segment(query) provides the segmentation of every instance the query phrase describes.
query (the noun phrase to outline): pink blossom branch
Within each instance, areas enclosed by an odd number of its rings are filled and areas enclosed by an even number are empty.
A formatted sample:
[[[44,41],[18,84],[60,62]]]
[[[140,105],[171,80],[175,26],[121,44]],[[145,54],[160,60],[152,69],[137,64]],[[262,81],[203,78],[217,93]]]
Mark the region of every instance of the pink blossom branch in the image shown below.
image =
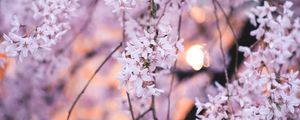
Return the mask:
[[[72,104],[71,107],[68,112],[67,120],[69,120],[71,114],[76,104],[79,100],[89,85],[93,79],[100,70],[104,65],[111,57],[122,45],[122,43],[120,43],[105,59],[96,70],[88,81],[85,85],[84,87],[81,91],[77,96],[75,100]]]

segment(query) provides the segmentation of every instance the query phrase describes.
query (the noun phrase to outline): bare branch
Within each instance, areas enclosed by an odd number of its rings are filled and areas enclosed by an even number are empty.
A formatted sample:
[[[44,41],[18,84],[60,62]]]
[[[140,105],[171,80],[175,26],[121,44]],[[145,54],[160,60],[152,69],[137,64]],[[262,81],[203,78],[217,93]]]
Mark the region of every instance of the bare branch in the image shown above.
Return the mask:
[[[170,108],[171,98],[172,90],[175,78],[175,76],[176,75],[172,74],[172,78],[171,79],[169,91],[168,98],[168,105],[167,116],[167,120],[170,120]],[[180,40],[181,22],[182,24],[182,17],[180,14],[178,24],[177,34],[178,32],[178,37],[177,41]],[[171,71],[173,71],[171,72],[175,71],[177,63],[177,60],[176,60],[173,66]],[[178,53],[178,49],[176,49],[176,53]]]
[[[223,15],[225,16],[226,22],[228,25],[233,35],[235,40],[234,41],[234,42],[236,46],[235,65],[235,70],[234,68],[235,72],[234,73],[235,77],[237,77],[236,72],[237,74],[237,68],[238,64],[237,66],[238,58],[238,49],[239,45],[237,41],[238,39],[238,38],[235,32],[231,23],[230,24],[230,19],[226,13],[222,6],[219,2],[218,0],[213,0],[216,4],[217,5],[218,5]]]
[[[222,34],[219,21],[220,21],[217,13],[217,8],[216,3],[215,1],[217,0],[213,0],[214,9],[214,13],[217,23],[216,21],[217,27],[217,31],[218,29],[220,43],[219,45],[223,59],[224,71],[226,79],[226,82],[229,83],[229,79],[227,69],[226,70],[227,66],[226,64],[227,62],[223,46],[222,35]]]
[[[156,113],[155,106],[155,96],[152,95],[151,100],[152,98],[151,103],[152,115],[154,120],[158,120]]]
[[[229,80],[226,64],[227,62],[226,63],[226,58],[223,46],[222,37],[222,33],[220,28],[219,19],[217,12],[216,0],[213,0],[214,10],[214,14],[216,19],[217,29],[219,34],[220,44],[220,48],[223,59],[224,71],[225,76],[226,80],[226,84],[229,84],[230,81]],[[233,110],[231,104],[229,98],[230,100],[230,97],[228,87],[226,87],[226,89],[228,93],[228,101],[227,101],[229,106],[231,110],[232,112]]]
[[[120,43],[105,59],[96,70],[88,81],[85,85],[83,89],[81,91],[77,96],[75,100],[72,104],[71,107],[68,112],[67,120],[69,120],[71,114],[73,109],[74,109],[74,108],[76,104],[79,100],[89,85],[95,76],[100,70],[104,65],[111,57],[122,45],[122,43]]]
[[[152,108],[151,107],[148,109],[143,113],[136,118],[136,120],[138,120],[142,118],[143,116],[144,118],[144,114],[145,116],[148,112],[152,111]]]
[[[71,46],[71,45],[77,38],[80,34],[81,33],[86,30],[86,29],[92,20],[93,16],[95,12],[96,7],[99,2],[98,1],[100,0],[94,0],[94,1],[90,3],[88,7],[89,7],[90,11],[87,12],[90,13],[87,18],[84,22],[82,26],[68,42],[61,48],[56,52],[61,53],[63,53],[66,49],[67,51],[67,48]]]
[[[131,114],[132,120],[135,120],[134,114],[131,102],[130,96],[128,92],[126,92],[127,97],[129,105],[130,112]]]

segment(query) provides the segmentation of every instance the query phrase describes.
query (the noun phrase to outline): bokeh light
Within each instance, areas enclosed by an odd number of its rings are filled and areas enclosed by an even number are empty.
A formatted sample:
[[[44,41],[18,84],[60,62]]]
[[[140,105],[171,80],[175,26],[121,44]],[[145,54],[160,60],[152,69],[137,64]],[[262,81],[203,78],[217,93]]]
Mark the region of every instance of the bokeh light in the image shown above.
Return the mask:
[[[189,65],[195,70],[199,70],[203,67],[205,60],[205,52],[203,50],[203,46],[201,45],[195,45],[191,46],[190,48],[188,48],[186,56],[186,60]]]

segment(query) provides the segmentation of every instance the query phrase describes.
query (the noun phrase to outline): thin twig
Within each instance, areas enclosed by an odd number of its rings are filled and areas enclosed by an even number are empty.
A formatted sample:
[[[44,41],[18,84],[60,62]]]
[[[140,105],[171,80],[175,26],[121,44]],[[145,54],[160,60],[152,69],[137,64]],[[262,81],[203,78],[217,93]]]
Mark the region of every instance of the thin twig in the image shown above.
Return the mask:
[[[130,96],[128,92],[126,92],[127,97],[129,105],[130,112],[131,114],[132,120],[135,120],[134,114],[131,102]]]
[[[169,91],[168,98],[168,105],[167,116],[167,120],[170,120],[170,113],[171,99],[172,90],[175,79],[175,75],[173,74],[172,73],[172,78],[171,79]],[[174,64],[172,72],[175,71],[177,62],[177,59]]]
[[[143,113],[139,115],[136,119],[137,120],[138,120],[145,116],[148,112],[152,111],[152,108],[151,107],[148,109]]]
[[[223,15],[225,16],[226,22],[228,25],[233,35],[235,40],[234,41],[234,42],[236,46],[235,65],[235,69],[234,67],[235,72],[234,73],[235,77],[237,77],[236,72],[237,74],[237,70],[238,64],[237,66],[238,60],[238,49],[239,45],[237,41],[238,39],[238,38],[235,32],[231,23],[230,24],[230,19],[226,13],[222,6],[219,2],[218,0],[214,0],[215,2],[219,7]]]
[[[229,84],[229,79],[227,70],[227,66],[226,63],[227,63],[225,54],[223,46],[222,38],[222,34],[219,22],[220,21],[217,13],[217,7],[215,3],[215,0],[213,0],[214,9],[214,13],[217,23],[216,21],[217,27],[217,31],[218,29],[220,43],[219,45],[223,59],[224,71],[227,84],[228,82]]]
[[[170,120],[170,111],[171,97],[173,86],[175,78],[175,76],[176,75],[172,74],[172,78],[171,79],[169,91],[168,98],[168,105],[167,116],[167,120]],[[182,17],[180,14],[179,18],[178,25],[177,33],[178,31],[178,37],[177,41],[180,40],[181,22],[182,24]],[[177,63],[177,59],[176,59],[171,71],[173,71],[171,72],[175,71]],[[178,49],[176,49],[176,53],[178,53]]]
[[[258,40],[248,48],[252,49],[258,44],[263,41],[263,39],[259,39],[261,40]]]
[[[166,9],[168,5],[171,1],[172,0],[168,0],[165,4],[164,8],[163,9],[162,14],[158,19],[155,25],[156,28],[160,22],[162,18],[165,14]]]
[[[215,1],[216,0],[211,1],[213,2],[214,8],[214,14],[216,19],[217,29],[219,34],[220,44],[220,48],[222,55],[223,59],[224,71],[226,82],[226,84],[229,84],[229,79],[226,64],[226,58],[223,46],[222,37],[222,33],[220,28],[219,19],[217,12],[217,7]],[[230,98],[229,91],[228,87],[226,87],[228,94],[228,101],[227,101],[229,106],[232,112],[232,110],[233,110],[229,100]]]
[[[74,108],[76,104],[79,100],[89,85],[93,79],[100,70],[104,65],[111,57],[122,45],[122,43],[120,43],[105,59],[96,70],[88,81],[85,85],[84,87],[81,91],[77,96],[74,102],[72,103],[71,107],[68,112],[67,120],[69,120],[71,114],[73,109],[74,109]]]
[[[155,97],[153,94],[151,98],[152,99],[151,102],[151,106],[153,118],[154,120],[158,120],[157,116],[156,116],[155,103]]]
[[[98,1],[100,0],[94,0],[94,1],[90,3],[88,7],[89,7],[90,11],[89,9],[89,13],[90,13],[88,17],[84,22],[82,26],[75,34],[70,40],[71,41],[67,41],[67,42],[62,48],[58,50],[58,53],[63,53],[66,49],[67,51],[67,48],[71,46],[71,45],[77,38],[80,34],[81,33],[86,30],[86,29],[92,20],[93,16],[95,12],[96,7],[99,2]]]

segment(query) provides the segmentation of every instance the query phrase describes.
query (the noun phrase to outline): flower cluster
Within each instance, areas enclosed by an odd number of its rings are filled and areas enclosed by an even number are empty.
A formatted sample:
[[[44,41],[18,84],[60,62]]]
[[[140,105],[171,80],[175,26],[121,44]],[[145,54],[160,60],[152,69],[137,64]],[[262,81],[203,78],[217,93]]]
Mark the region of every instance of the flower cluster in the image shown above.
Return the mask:
[[[1,52],[3,52],[9,57],[16,57],[20,62],[24,58],[30,55],[35,58],[43,58],[43,53],[52,49],[50,48],[58,42],[62,37],[70,28],[69,22],[66,22],[66,19],[69,19],[71,17],[78,6],[77,0],[33,0],[32,3],[33,18],[39,23],[33,27],[21,24],[17,17],[18,16],[13,17],[12,24],[12,28],[8,35],[4,34],[3,36],[4,40],[1,44]]]
[[[105,2],[108,6],[112,6],[113,8],[113,12],[116,13],[120,12],[122,10],[131,9],[135,7],[137,3],[136,4],[136,0],[105,0]]]
[[[138,97],[147,97],[153,95],[158,95],[163,92],[163,90],[156,88],[156,78],[164,71],[170,70],[174,63],[177,57],[177,48],[181,51],[184,50],[182,44],[183,40],[176,37],[172,37],[171,35],[177,32],[176,29],[177,26],[172,23],[172,19],[170,15],[180,11],[178,7],[167,7],[168,13],[164,14],[161,19],[155,19],[152,17],[148,18],[155,22],[150,25],[141,26],[136,20],[132,18],[128,15],[125,16],[126,20],[124,24],[125,33],[127,37],[124,51],[118,56],[118,60],[121,64],[121,71],[118,77],[121,86],[125,86],[127,91],[132,94]],[[174,13],[170,12],[173,11]]]
[[[226,89],[218,86],[220,93],[214,97],[208,97],[209,101],[203,104],[196,98],[196,105],[198,109],[196,116],[200,119],[250,119],[295,119],[299,118],[300,108],[300,79],[297,78],[299,72],[294,72],[289,63],[296,57],[299,57],[299,51],[300,43],[299,35],[300,31],[299,26],[299,18],[293,19],[293,11],[290,9],[293,3],[287,0],[282,7],[269,6],[268,2],[264,2],[264,6],[259,6],[252,10],[251,20],[254,25],[259,27],[257,29],[251,32],[251,35],[256,36],[258,44],[257,48],[254,50],[248,47],[240,47],[239,50],[245,53],[243,55],[249,59],[245,63],[245,70],[240,74],[238,79],[227,85]]]

